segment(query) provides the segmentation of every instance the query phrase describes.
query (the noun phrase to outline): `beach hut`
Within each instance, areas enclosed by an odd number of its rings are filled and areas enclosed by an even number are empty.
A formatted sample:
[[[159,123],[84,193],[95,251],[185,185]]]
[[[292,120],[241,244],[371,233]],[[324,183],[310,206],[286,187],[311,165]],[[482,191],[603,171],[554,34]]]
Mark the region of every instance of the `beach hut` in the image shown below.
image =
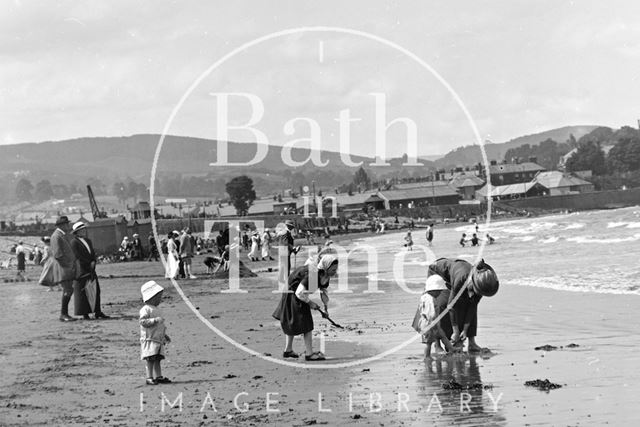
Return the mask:
[[[116,253],[123,238],[129,234],[128,223],[124,216],[119,216],[110,218],[98,219],[92,222],[87,223],[87,233],[92,242],[97,255],[112,255]]]

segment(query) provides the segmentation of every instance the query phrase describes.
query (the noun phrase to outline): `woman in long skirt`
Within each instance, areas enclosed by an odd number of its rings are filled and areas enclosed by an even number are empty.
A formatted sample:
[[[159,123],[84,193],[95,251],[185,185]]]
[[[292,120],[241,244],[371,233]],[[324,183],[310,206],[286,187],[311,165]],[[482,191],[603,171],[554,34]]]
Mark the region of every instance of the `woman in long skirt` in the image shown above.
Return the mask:
[[[175,279],[179,271],[179,263],[178,248],[175,239],[178,237],[177,232],[173,231],[168,233],[167,250],[167,264],[165,278],[173,278]]]
[[[259,243],[260,239],[258,231],[254,231],[252,234],[251,239],[251,250],[249,254],[248,255],[251,261],[256,261],[260,260],[261,257],[259,249]]]
[[[283,293],[281,300],[273,315],[275,319],[280,320],[286,343],[283,358],[299,358],[298,354],[293,351],[293,340],[296,335],[303,335],[305,346],[305,360],[310,361],[324,360],[325,356],[320,352],[313,352],[312,343],[312,333],[314,326],[311,310],[320,308],[319,304],[309,299],[310,285],[310,274],[317,274],[317,283],[324,308],[324,312],[328,314],[328,306],[329,298],[327,292],[330,278],[336,274],[338,266],[338,260],[335,255],[329,254],[322,257],[316,267],[306,265],[297,269],[289,276],[288,285],[289,292]]]
[[[264,261],[268,260],[273,260],[273,259],[270,252],[271,248],[271,236],[270,232],[268,228],[266,228],[263,234],[262,239],[262,249],[261,253],[263,262]]]

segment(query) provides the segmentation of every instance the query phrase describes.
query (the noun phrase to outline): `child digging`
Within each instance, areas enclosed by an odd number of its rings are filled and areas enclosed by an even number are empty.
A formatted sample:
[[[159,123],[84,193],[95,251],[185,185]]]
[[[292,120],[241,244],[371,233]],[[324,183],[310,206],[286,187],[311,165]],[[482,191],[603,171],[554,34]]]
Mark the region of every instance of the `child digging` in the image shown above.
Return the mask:
[[[421,297],[417,312],[415,316],[413,325],[414,329],[422,335],[422,342],[426,344],[425,353],[425,357],[430,357],[432,344],[435,344],[437,350],[442,351],[440,342],[444,343],[447,352],[454,352],[454,348],[441,326],[439,321],[433,325],[434,320],[446,309],[448,302],[450,292],[447,288],[443,279],[439,276],[434,275],[426,279],[425,290]]]
[[[157,308],[161,301],[164,288],[154,281],[150,281],[141,286],[141,291],[143,300],[145,304],[140,311],[141,353],[141,360],[146,360],[146,385],[156,385],[162,383],[171,383],[169,379],[162,376],[160,363],[164,356],[164,348],[165,344],[170,342],[170,338],[166,334],[166,328],[159,309]]]

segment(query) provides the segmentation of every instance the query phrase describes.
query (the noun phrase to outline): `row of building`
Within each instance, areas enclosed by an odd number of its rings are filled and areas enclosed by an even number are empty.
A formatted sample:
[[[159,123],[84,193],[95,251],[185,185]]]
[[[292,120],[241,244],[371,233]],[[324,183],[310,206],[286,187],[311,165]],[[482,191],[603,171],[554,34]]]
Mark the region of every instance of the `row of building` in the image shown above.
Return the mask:
[[[535,162],[513,163],[503,163],[491,162],[486,173],[485,169],[479,167],[474,170],[439,174],[437,180],[417,182],[389,184],[383,188],[351,194],[324,194],[324,201],[328,204],[335,203],[341,212],[360,211],[369,207],[379,210],[387,210],[401,208],[463,204],[478,204],[485,201],[490,197],[494,200],[582,193],[593,191],[593,184],[580,177],[560,171],[547,171]],[[270,198],[256,199],[249,210],[249,215],[284,215],[304,211],[305,204],[313,204],[313,196],[307,197],[285,198],[278,202]],[[220,217],[236,216],[236,211],[232,205],[214,207],[212,213]],[[486,176],[490,176],[491,187],[486,184]]]

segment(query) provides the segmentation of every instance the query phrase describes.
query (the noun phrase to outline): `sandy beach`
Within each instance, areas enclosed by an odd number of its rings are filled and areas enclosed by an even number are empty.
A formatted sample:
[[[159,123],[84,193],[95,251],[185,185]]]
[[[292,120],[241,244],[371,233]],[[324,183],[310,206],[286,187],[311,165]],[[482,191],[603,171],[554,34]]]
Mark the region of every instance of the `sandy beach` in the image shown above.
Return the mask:
[[[350,263],[351,294],[332,294],[332,317],[347,328],[338,331],[317,315],[314,346],[323,346],[330,360],[322,363],[352,365],[339,368],[324,369],[284,366],[268,359],[281,360],[283,338],[278,324],[270,317],[278,299],[275,273],[263,273],[240,282],[246,294],[222,293],[227,281],[207,279],[201,255],[195,261],[197,280],[179,282],[186,297],[204,319],[230,339],[225,340],[202,322],[163,276],[160,263],[132,263],[99,265],[105,312],[114,318],[105,321],[58,322],[60,292],[48,292],[33,282],[3,283],[6,306],[0,320],[3,345],[0,349],[2,402],[0,414],[1,425],[69,425],[95,423],[103,425],[342,425],[349,424],[372,425],[576,425],[631,424],[640,418],[633,409],[640,391],[634,317],[640,308],[638,295],[563,290],[519,285],[520,275],[526,274],[526,265],[543,275],[557,262],[569,267],[576,254],[567,253],[565,260],[540,259],[520,240],[508,242],[505,236],[483,254],[501,275],[501,288],[498,296],[481,301],[478,342],[493,351],[485,356],[439,355],[425,361],[419,339],[378,360],[357,364],[416,337],[409,325],[418,299],[380,277],[379,286],[385,294],[366,294],[367,275],[360,270],[361,261]],[[141,306],[139,286],[151,277],[168,288],[162,306],[173,342],[168,346],[162,372],[174,383],[150,387],[144,384],[144,365],[139,359],[138,311]],[[454,228],[437,232],[438,252],[453,256],[466,255],[455,248],[458,231]],[[385,242],[400,242],[403,233],[361,239],[383,248]],[[561,388],[545,391],[525,386],[525,382],[538,379],[560,384]],[[425,264],[411,258],[407,257],[409,283],[413,267],[422,272]],[[257,272],[266,269],[267,263],[248,264]],[[535,220],[520,220],[519,226],[530,226]],[[294,349],[303,351],[301,339],[297,338]],[[447,389],[453,380],[463,389]],[[589,248],[607,252],[609,245]],[[539,351],[534,349],[546,345],[557,347]],[[523,246],[519,254],[510,244]],[[237,348],[245,345],[254,355]],[[417,278],[411,289],[421,288]],[[473,248],[463,249],[473,258]],[[35,267],[27,275],[37,277]],[[296,363],[308,365],[302,358]]]

